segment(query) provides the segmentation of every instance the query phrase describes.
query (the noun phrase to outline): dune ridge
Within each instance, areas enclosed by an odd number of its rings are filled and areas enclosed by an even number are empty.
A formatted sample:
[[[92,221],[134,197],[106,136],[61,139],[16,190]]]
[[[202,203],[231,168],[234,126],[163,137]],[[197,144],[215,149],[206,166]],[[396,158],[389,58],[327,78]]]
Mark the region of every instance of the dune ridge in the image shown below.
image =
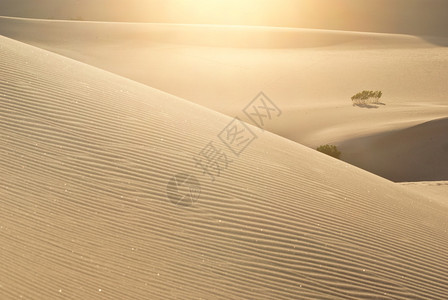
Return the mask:
[[[34,19],[0,16],[0,23],[2,27],[2,34],[6,36],[20,36],[40,40],[44,39],[48,42],[58,42],[88,41],[95,37],[105,41],[119,41],[129,43],[135,41],[151,44],[163,43],[172,44],[190,45],[206,47],[251,48],[295,48],[328,47],[341,45],[356,46],[360,43],[369,43],[371,47],[385,48],[396,47],[432,47],[432,44],[419,37],[401,34],[387,34],[351,31],[294,28],[257,26],[240,26],[218,25],[146,23],[116,22],[78,21]],[[30,31],[35,32],[48,32],[46,37],[30,35]],[[73,33],[69,36],[60,36],[60,31]],[[107,35],[101,34],[107,32]]]
[[[283,123],[269,127],[270,131],[311,147],[331,142],[338,143],[355,137],[404,128],[446,116],[448,112],[447,93],[447,48],[439,47],[414,36],[260,27],[148,24],[30,20],[17,18],[0,18],[0,34],[25,42],[115,73],[232,116],[238,114],[256,92],[262,90],[284,108]],[[361,89],[382,89],[386,105],[376,109],[356,109],[351,106],[350,97]],[[242,49],[241,43],[253,46]],[[213,37],[208,41],[203,43],[204,37]],[[287,48],[269,48],[278,45]]]
[[[225,24],[258,25],[355,30],[374,32],[403,33],[437,36],[447,36],[448,21],[447,14],[447,3],[443,0],[386,0],[364,1],[342,0],[336,3],[331,0],[248,0],[243,4],[237,5],[238,1],[204,1],[197,5],[181,0],[128,0],[127,5],[115,0],[98,0],[94,2],[83,0],[65,0],[63,4],[57,0],[42,0],[38,3],[31,0],[1,0],[0,9],[3,15],[45,19],[72,19],[95,20],[125,22],[156,22],[171,23],[176,22],[194,24]]]
[[[415,298],[447,299],[448,260],[445,254],[448,243],[447,208],[383,179],[267,132],[263,133],[251,126],[260,137],[213,183],[195,167],[192,158],[230,122],[231,118],[127,79],[4,37],[0,37],[0,256],[2,260],[0,298],[56,298],[62,296],[75,299],[122,298],[130,299],[205,298],[223,299],[236,298],[276,299],[307,298],[329,299],[384,298],[406,299]],[[197,176],[202,186],[201,197],[195,205],[188,207],[175,206],[166,197],[166,185],[172,176],[182,171]]]

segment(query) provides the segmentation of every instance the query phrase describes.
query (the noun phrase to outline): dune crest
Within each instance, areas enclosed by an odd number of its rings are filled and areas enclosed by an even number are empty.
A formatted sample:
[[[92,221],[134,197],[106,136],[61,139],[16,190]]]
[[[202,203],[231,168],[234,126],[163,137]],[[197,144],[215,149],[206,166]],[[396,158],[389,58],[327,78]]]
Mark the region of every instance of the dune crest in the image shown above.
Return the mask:
[[[295,299],[299,298],[330,299],[383,298],[407,299],[414,298],[446,299],[448,280],[448,209],[388,181],[267,132],[259,133],[259,137],[213,184],[195,167],[192,158],[230,122],[231,118],[116,75],[4,37],[0,37],[0,258],[0,298],[30,298],[51,299],[61,297],[83,299],[113,298],[124,299],[214,298]],[[166,198],[166,186],[172,176],[182,172],[193,174],[201,183],[201,196],[194,205],[187,207],[176,206]]]
[[[46,42],[59,42],[63,39],[67,42],[75,40],[87,42],[97,37],[104,42],[108,40],[115,42],[119,41],[129,43],[136,42],[150,44],[167,44],[208,47],[249,48],[260,48],[265,49],[333,47],[340,46],[348,48],[368,45],[373,48],[410,47],[431,47],[431,43],[414,36],[398,34],[388,34],[331,30],[276,27],[185,24],[141,23],[111,22],[48,20],[8,17],[0,16],[1,32],[4,36],[22,35],[22,38],[42,40],[43,37],[32,36],[29,32],[53,32],[53,34],[45,37]],[[60,32],[69,32],[73,33],[71,35],[61,36]]]

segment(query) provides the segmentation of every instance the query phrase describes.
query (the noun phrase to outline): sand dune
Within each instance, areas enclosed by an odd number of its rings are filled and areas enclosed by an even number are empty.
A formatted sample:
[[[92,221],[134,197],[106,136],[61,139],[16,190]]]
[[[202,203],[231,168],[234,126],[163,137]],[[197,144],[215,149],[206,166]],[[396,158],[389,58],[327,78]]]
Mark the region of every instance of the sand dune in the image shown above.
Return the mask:
[[[0,36],[0,258],[0,298],[69,299],[301,299],[357,299],[361,298],[400,299],[446,299],[448,282],[448,208],[393,183],[268,132],[249,127],[259,136],[238,158],[223,149],[233,161],[214,183],[196,167],[193,158],[211,141],[218,143],[217,135],[232,119],[226,116],[136,82],[43,50]],[[202,187],[201,196],[192,207],[176,206],[166,198],[166,187],[173,175],[184,172],[196,176]]]
[[[352,164],[360,166],[369,171],[395,181],[433,181],[442,180],[448,177],[448,166],[445,161],[448,156],[448,118],[443,118],[414,126],[406,129],[383,133],[347,141],[341,144],[341,149],[347,156],[347,161]],[[391,160],[395,163],[390,164]]]
[[[95,21],[180,23],[189,24],[259,25],[348,30],[353,31],[399,33],[433,36],[448,36],[448,3],[444,0],[385,0],[365,1],[341,0],[337,1],[329,0],[247,0],[243,2],[236,0],[221,1],[217,0],[127,0],[125,5],[119,0],[66,0],[62,2],[58,0],[1,0],[0,5],[0,14],[7,16],[48,19],[79,19]]]
[[[74,42],[94,42],[128,43],[135,42],[139,45],[152,46],[159,44],[179,44],[187,46],[216,47],[243,48],[309,48],[334,46],[348,44],[348,46],[362,46],[368,43],[373,47],[385,48],[398,47],[427,47],[430,43],[418,37],[408,35],[371,33],[350,31],[324,30],[272,27],[246,26],[199,25],[150,23],[126,23],[85,21],[81,22],[73,21],[32,19],[2,16],[0,20],[2,25],[2,34],[28,40],[35,43],[44,42],[50,46],[63,43],[60,47],[70,48]],[[41,32],[46,34],[38,36],[31,32]]]
[[[448,191],[448,181],[429,181],[425,182],[421,181],[419,182],[410,182],[402,183],[400,184],[411,190],[424,195],[431,198],[431,200],[436,201],[443,205],[448,206],[448,197],[447,199]]]
[[[435,44],[414,36],[335,31],[279,28],[119,23],[95,22],[78,22],[0,18],[0,34],[37,46],[115,73],[197,103],[230,116],[236,116],[259,91],[263,91],[283,109],[282,122],[269,124],[268,130],[277,134],[313,148],[322,144],[332,143],[338,145],[353,139],[403,129],[448,116],[448,49]],[[410,181],[421,179],[448,179],[445,175],[433,177],[426,175],[432,172],[430,165],[422,164],[411,175],[392,160],[384,159],[382,163],[395,171],[389,178]],[[383,91],[385,105],[370,109],[352,107],[350,96],[363,89],[379,89]],[[355,162],[361,167],[372,170],[369,162],[351,157],[352,149],[348,149],[342,159]],[[423,152],[409,152],[406,157],[415,161],[421,156],[435,156],[428,148],[420,148]],[[448,169],[445,151],[436,155],[441,168]],[[387,148],[400,148],[392,138]],[[408,142],[423,144],[425,138]],[[391,172],[379,172],[384,177]]]
[[[350,105],[350,96],[361,89],[370,87],[384,90],[388,103],[405,103],[426,102],[446,104],[447,87],[444,83],[448,80],[445,70],[447,49],[436,46],[416,37],[411,36],[316,30],[277,28],[151,24],[51,21],[10,18],[0,18],[0,34],[55,52],[118,74],[211,108],[232,115],[258,91],[263,90],[283,106],[298,108]]]

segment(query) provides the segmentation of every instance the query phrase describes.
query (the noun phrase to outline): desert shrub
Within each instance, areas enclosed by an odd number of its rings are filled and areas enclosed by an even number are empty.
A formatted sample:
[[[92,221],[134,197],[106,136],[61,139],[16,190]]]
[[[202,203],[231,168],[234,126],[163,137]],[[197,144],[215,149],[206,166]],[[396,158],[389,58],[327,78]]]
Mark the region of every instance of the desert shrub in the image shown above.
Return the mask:
[[[335,145],[331,145],[328,144],[324,145],[318,146],[316,150],[320,152],[324,153],[335,158],[337,158],[339,159],[341,155],[341,153],[337,148]]]
[[[353,103],[353,105],[365,105],[369,103],[373,103],[378,104],[379,100],[382,96],[383,95],[382,91],[369,91],[365,90],[363,91],[358,93],[351,97],[351,99]]]

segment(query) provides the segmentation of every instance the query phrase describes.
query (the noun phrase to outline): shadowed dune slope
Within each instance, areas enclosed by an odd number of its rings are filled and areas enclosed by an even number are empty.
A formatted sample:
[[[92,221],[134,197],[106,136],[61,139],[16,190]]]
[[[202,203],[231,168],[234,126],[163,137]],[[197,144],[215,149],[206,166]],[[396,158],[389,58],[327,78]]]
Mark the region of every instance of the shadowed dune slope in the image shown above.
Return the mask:
[[[340,148],[347,157],[346,161],[354,165],[360,166],[364,169],[394,181],[422,181],[443,180],[448,178],[448,118],[442,118],[404,129],[374,135],[347,141],[341,144]]]
[[[448,299],[448,269],[448,209],[393,183],[274,135],[251,128],[259,137],[238,157],[232,157],[232,162],[214,183],[195,166],[192,157],[212,141],[218,146],[217,134],[230,122],[230,118],[146,86],[43,50],[1,37],[0,42],[0,292],[0,298],[52,299],[62,297],[69,299],[235,299],[301,299],[417,298]],[[202,186],[201,196],[192,207],[177,206],[166,199],[166,186],[172,176],[180,171],[196,176]]]

